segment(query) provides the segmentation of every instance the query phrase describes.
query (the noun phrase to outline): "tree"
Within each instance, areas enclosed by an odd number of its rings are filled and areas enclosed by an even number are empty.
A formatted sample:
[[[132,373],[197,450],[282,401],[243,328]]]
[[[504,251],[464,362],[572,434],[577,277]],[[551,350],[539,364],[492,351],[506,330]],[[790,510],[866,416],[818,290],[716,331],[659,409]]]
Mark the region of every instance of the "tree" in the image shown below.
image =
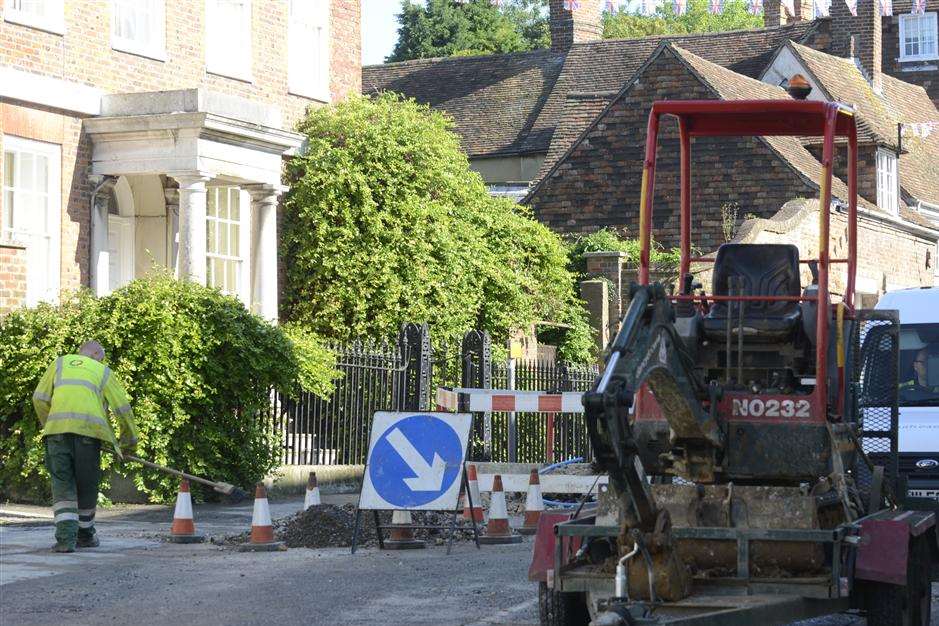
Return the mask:
[[[647,16],[636,13],[625,11],[604,14],[603,29],[603,38],[636,38],[655,35],[713,32],[759,28],[763,26],[763,16],[750,14],[746,0],[725,0],[719,13],[713,14],[709,12],[709,0],[688,0],[687,9],[684,15],[677,15],[671,2],[667,1],[660,4],[652,15]]]
[[[507,0],[497,6],[489,0],[470,0],[464,4],[450,0],[427,0],[426,7],[409,0],[404,0],[399,18],[398,40],[392,53],[386,60],[391,62],[430,57],[479,55],[514,52],[549,47],[550,39],[547,16],[547,0]]]
[[[290,186],[282,215],[281,251],[286,277],[282,310],[287,319],[322,336],[340,340],[363,337],[382,338],[394,336],[401,321],[428,321],[436,338],[454,341],[472,327],[488,330],[497,345],[504,344],[511,332],[543,319],[572,326],[560,351],[566,359],[588,359],[592,341],[582,305],[575,295],[573,275],[566,269],[567,253],[561,239],[531,217],[527,209],[504,199],[492,198],[479,175],[471,171],[448,117],[412,101],[387,93],[374,99],[354,98],[330,108],[312,109],[298,127],[307,139],[308,149],[288,164]]]

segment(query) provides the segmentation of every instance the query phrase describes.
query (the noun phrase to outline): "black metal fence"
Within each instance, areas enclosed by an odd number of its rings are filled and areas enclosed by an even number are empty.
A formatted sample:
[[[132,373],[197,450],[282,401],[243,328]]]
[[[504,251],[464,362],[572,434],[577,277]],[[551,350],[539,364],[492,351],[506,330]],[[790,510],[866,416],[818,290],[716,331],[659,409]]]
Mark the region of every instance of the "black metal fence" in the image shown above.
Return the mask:
[[[408,324],[403,326],[397,343],[357,343],[331,346],[337,357],[336,367],[341,374],[331,395],[324,399],[308,392],[289,398],[273,392],[269,411],[260,416],[281,448],[281,463],[286,465],[363,463],[367,453],[372,417],[376,411],[432,410],[437,387],[460,387],[532,390],[551,392],[587,390],[597,375],[596,367],[532,361],[494,362],[488,336],[484,332],[470,331],[459,346],[432,345],[427,325]],[[590,449],[582,414],[508,413],[474,414],[471,456],[477,460],[545,462],[579,456],[590,458]]]

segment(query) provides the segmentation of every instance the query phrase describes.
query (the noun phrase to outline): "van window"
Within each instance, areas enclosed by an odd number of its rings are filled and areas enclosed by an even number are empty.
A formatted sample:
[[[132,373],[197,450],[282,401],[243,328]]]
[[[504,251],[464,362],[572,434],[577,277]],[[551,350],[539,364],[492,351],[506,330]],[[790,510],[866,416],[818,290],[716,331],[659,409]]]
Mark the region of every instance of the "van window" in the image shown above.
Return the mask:
[[[899,399],[900,406],[939,406],[939,324],[904,324],[900,328]]]

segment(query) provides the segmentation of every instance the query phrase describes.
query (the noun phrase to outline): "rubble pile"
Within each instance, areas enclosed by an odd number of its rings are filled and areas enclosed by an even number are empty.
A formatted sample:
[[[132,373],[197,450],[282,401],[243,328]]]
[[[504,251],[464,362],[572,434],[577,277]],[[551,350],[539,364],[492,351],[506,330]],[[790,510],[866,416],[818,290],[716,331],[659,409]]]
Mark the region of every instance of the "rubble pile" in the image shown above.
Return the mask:
[[[322,504],[272,522],[276,540],[285,542],[289,548],[351,547],[356,514],[355,504],[336,505]],[[447,542],[452,514],[444,512],[416,512],[412,514],[414,524],[447,526],[443,529],[419,529],[414,531],[416,538],[441,545]],[[372,547],[378,545],[374,514],[370,511],[362,511],[358,542],[360,547]],[[462,518],[458,517],[454,541],[472,540],[472,530],[467,528],[461,529]],[[239,544],[247,541],[250,533],[246,532],[226,537],[215,543],[230,544]],[[391,523],[391,512],[384,511],[379,514],[382,525]]]

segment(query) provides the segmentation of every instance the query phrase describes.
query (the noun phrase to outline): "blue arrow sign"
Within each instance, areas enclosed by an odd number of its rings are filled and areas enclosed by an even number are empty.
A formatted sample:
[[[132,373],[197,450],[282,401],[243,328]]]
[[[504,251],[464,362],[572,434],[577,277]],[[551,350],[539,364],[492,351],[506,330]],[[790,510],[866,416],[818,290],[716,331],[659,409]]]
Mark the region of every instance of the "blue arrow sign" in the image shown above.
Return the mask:
[[[379,497],[394,507],[415,508],[433,502],[452,489],[460,474],[465,453],[465,434],[456,432],[458,426],[433,415],[425,414],[399,414],[400,419],[392,420],[374,441],[368,460],[368,478],[372,488]]]

